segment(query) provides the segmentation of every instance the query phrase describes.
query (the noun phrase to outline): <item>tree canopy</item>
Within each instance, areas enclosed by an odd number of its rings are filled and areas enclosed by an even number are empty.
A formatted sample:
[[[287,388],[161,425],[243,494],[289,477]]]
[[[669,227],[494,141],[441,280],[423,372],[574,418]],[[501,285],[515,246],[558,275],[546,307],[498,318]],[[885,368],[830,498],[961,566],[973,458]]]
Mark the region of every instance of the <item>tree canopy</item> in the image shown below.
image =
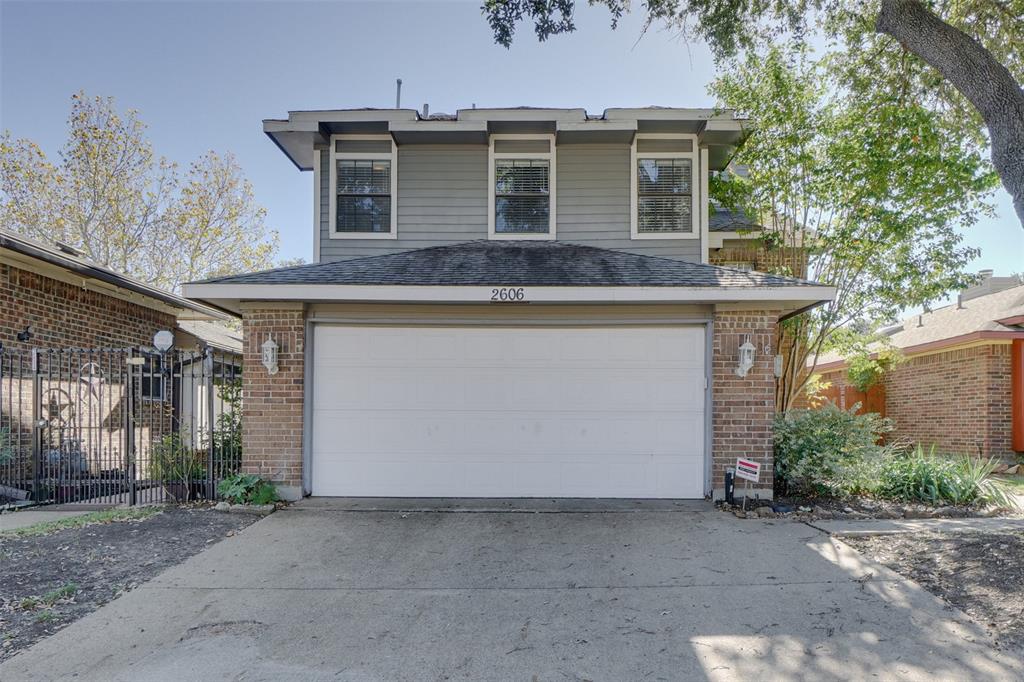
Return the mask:
[[[232,154],[205,153],[181,174],[176,165],[155,154],[136,111],[119,113],[112,98],[90,97],[81,92],[72,97],[68,137],[56,161],[51,161],[32,140],[13,138],[9,131],[0,136],[0,225],[44,242],[60,241],[82,251],[89,259],[151,284],[173,290],[184,282],[201,278],[271,267],[278,248],[278,234],[265,225],[266,211],[255,200],[252,188]]]
[[[844,85],[855,95],[877,100],[876,92],[901,103],[912,103],[940,116],[978,145],[990,144],[992,161],[1013,201],[1019,220],[1024,221],[1024,108],[1024,0],[898,0],[646,0],[638,4],[648,26],[664,25],[681,31],[685,36],[706,41],[721,62],[779,40],[801,42],[816,32],[831,40],[830,55],[845,80]],[[486,0],[482,6],[497,43],[510,47],[519,23],[532,22],[539,40],[574,31],[575,0]],[[630,6],[629,0],[590,0],[590,4],[607,6],[613,29]]]
[[[976,146],[957,136],[943,116],[920,104],[896,102],[882,95],[871,99],[850,96],[837,81],[843,76],[828,59],[813,59],[806,50],[771,48],[748,56],[712,84],[712,90],[725,105],[747,112],[758,122],[734,159],[746,174],[718,179],[735,201],[763,219],[766,246],[792,254],[783,263],[802,263],[808,251],[807,278],[836,286],[837,299],[785,323],[791,344],[784,351],[784,366],[777,403],[780,409],[790,408],[821,353],[849,335],[835,335],[836,329],[870,329],[872,325],[892,321],[905,307],[924,304],[972,281],[963,270],[978,251],[964,245],[959,228],[970,225],[990,208],[987,202],[998,181]]]

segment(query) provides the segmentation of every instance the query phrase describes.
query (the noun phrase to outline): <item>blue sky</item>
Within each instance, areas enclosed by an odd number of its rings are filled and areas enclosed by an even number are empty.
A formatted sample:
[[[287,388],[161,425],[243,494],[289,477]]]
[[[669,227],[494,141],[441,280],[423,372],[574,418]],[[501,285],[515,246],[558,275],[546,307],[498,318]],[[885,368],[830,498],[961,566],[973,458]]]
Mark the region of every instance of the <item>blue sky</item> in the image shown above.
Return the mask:
[[[707,106],[713,104],[705,89],[715,70],[705,46],[685,43],[665,31],[651,31],[640,40],[640,17],[627,17],[615,33],[609,29],[608,11],[579,4],[577,33],[539,44],[527,27],[509,51],[494,45],[477,0],[462,2],[263,2],[223,1],[14,2],[0,0],[0,128],[36,141],[53,154],[65,136],[69,97],[76,91],[115,96],[120,106],[139,109],[156,152],[185,165],[207,150],[233,151],[254,186],[258,200],[268,209],[269,224],[282,233],[282,257],[312,257],[312,174],[298,172],[262,133],[261,119],[284,117],[289,109],[393,106],[395,77],[403,78],[403,106],[418,108],[428,102],[432,112],[452,112],[459,107],[525,105],[585,108],[592,113],[614,106]],[[1001,190],[997,202],[998,217],[969,230],[967,242],[983,250],[973,269],[992,268],[999,274],[1024,270],[1024,232],[1015,218],[1008,196]]]

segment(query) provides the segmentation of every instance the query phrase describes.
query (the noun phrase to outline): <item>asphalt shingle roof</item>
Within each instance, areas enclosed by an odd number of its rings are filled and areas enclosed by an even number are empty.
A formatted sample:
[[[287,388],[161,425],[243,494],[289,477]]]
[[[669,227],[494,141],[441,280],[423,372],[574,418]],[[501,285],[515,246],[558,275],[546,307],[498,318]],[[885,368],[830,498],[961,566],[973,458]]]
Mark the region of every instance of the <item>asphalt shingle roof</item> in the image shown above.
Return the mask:
[[[759,231],[764,230],[762,226],[745,212],[741,210],[734,210],[722,207],[715,207],[709,216],[709,231],[714,232],[733,232],[749,230],[754,231]]]
[[[326,263],[296,266],[206,280],[203,284],[250,284],[486,286],[499,284],[505,286],[678,286],[731,288],[821,286],[814,282],[762,273],[643,255],[554,241],[491,241],[481,240]]]

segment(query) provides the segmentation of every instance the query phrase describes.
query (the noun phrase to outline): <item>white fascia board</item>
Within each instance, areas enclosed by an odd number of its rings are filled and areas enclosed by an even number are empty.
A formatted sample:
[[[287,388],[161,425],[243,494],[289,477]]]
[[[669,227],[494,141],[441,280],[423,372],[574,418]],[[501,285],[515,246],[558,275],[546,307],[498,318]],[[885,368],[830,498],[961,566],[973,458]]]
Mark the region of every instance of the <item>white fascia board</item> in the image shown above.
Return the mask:
[[[406,109],[369,109],[293,111],[289,112],[289,123],[294,126],[311,122],[317,125],[324,123],[388,123],[394,121],[416,121],[419,113],[414,109]]]
[[[711,120],[731,121],[735,119],[732,110],[721,111],[717,109],[699,108],[609,108],[604,111],[603,118],[610,121],[624,120],[675,121],[706,121]]]
[[[470,303],[490,302],[496,288],[521,289],[525,292],[521,302],[550,303],[719,303],[723,302],[810,303],[833,300],[836,292],[833,287],[815,286],[729,288],[717,287],[625,287],[603,286],[568,287],[534,286],[428,286],[277,284],[211,284],[184,284],[183,293],[190,298],[205,300],[348,301]]]

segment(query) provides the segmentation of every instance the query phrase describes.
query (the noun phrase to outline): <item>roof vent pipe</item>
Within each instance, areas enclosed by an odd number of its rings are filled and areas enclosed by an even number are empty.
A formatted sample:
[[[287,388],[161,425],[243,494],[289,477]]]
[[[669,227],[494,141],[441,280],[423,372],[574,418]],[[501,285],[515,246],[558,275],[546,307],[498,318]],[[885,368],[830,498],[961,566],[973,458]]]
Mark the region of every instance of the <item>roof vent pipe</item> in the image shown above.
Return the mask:
[[[402,79],[398,78],[396,81],[396,101],[395,108],[400,110],[401,106],[401,97]]]
[[[425,119],[429,119],[429,105],[428,103],[424,103],[423,108],[423,118]]]
[[[962,293],[959,293],[957,297],[957,309],[963,309],[963,305],[962,304],[963,300],[962,297]]]

